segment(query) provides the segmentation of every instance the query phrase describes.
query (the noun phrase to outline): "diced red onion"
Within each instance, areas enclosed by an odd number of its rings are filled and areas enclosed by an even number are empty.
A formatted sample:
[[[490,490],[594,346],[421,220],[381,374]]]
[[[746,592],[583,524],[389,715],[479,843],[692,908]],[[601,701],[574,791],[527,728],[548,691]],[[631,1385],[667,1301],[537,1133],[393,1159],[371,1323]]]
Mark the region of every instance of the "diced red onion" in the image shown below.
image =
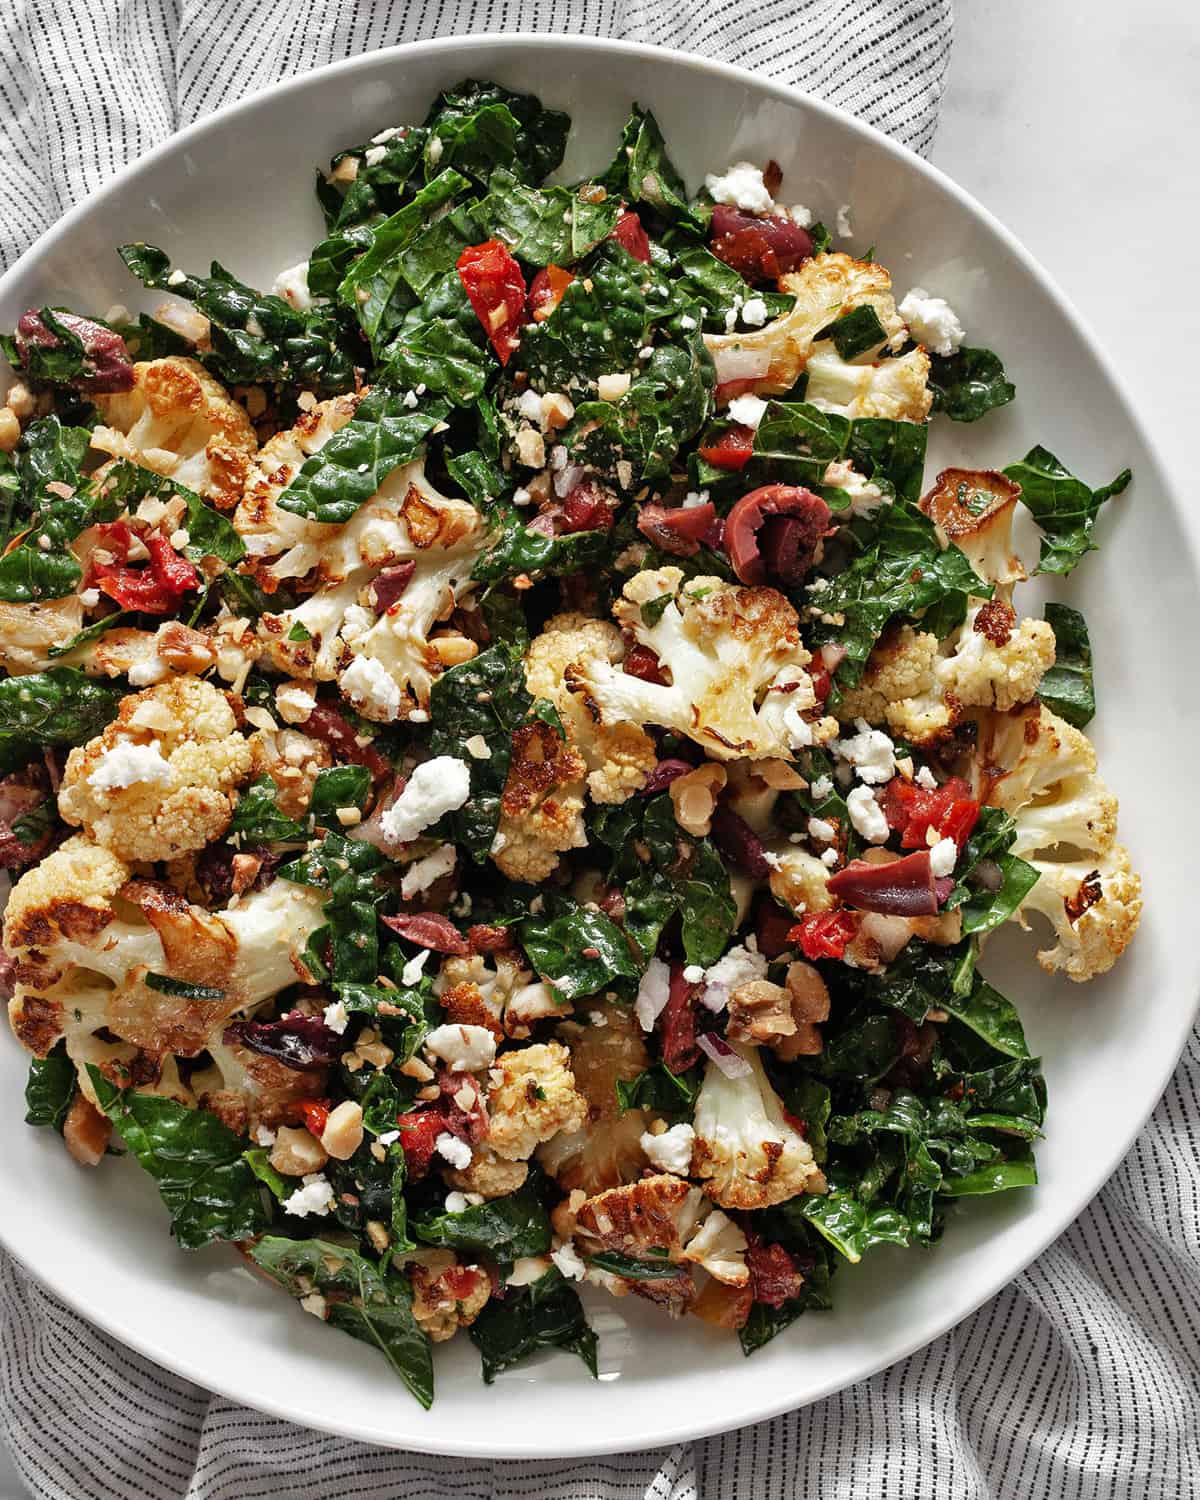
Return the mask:
[[[992,860],[981,860],[974,868],[971,879],[973,883],[990,892],[998,891],[1003,883],[1003,873],[999,864]]]
[[[834,673],[847,654],[847,647],[834,643],[826,643],[820,647],[819,653],[823,665],[829,673]]]
[[[722,1038],[713,1033],[702,1033],[697,1036],[697,1044],[728,1079],[735,1079],[749,1075],[753,1071],[751,1065],[742,1057]]]

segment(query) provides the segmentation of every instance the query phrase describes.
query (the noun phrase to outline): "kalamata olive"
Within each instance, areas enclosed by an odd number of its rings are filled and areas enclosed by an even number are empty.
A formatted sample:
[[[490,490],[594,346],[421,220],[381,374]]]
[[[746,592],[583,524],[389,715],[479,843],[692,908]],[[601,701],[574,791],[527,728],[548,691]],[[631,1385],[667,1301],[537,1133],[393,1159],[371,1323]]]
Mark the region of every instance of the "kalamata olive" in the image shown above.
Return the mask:
[[[782,215],[755,217],[728,205],[718,204],[713,209],[710,230],[710,247],[715,255],[755,285],[775,282],[781,275],[794,269],[813,254],[813,242],[809,233],[789,217]]]
[[[100,324],[71,313],[56,311],[54,315],[58,322],[81,342],[85,359],[83,370],[73,383],[79,390],[97,394],[116,393],[130,390],[134,384],[134,372],[124,340],[114,331]],[[62,341],[44,322],[36,310],[30,309],[19,320],[16,327],[16,345],[23,356],[28,346],[55,348]]]
[[[642,506],[638,516],[638,529],[661,550],[676,556],[694,556],[716,518],[716,511],[713,504],[706,502],[699,505],[670,508],[657,504],[647,504]]]
[[[727,806],[719,806],[712,817],[712,836],[719,850],[740,870],[753,879],[766,879],[770,877],[771,868],[761,839],[740,816]]]
[[[844,902],[861,910],[889,915],[912,917],[936,914],[939,904],[928,848],[884,864],[875,864],[856,859],[828,879],[828,891]]]
[[[807,489],[775,483],[755,489],[736,502],[726,519],[724,542],[735,572],[742,582],[757,586],[773,576],[789,586],[800,582],[812,565],[816,547],[829,528],[832,513],[824,500]],[[779,523],[785,520],[791,524],[783,527]]]
[[[371,585],[372,598],[376,609],[381,612],[389,610],[403,594],[414,576],[416,568],[415,560],[409,559],[382,570],[373,581]]]

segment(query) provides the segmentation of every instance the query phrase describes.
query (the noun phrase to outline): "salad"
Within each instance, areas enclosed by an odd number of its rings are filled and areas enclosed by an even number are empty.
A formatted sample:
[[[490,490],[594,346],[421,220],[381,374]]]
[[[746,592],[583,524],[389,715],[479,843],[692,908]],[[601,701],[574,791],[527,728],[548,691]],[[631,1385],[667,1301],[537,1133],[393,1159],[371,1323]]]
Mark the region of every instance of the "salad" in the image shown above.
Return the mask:
[[[182,1250],[224,1241],[316,1318],[374,1347],[423,1405],[433,1398],[432,1345],[466,1329],[487,1379],[545,1347],[574,1351],[595,1375],[597,1349],[580,1288],[703,1319],[751,1352],[831,1297],[835,1272],[881,1245],[931,1246],[959,1199],[1032,1186],[1046,1090],[1014,1006],[979,971],[981,946],[1002,925],[1038,926],[1042,968],[1078,982],[1109,970],[1137,930],[1141,894],[1085,729],[1096,708],[1088,627],[1065,603],[1024,619],[1013,598],[1027,571],[1067,576],[1092,548],[1097,515],[1130,474],[1094,489],[1041,446],[999,470],[924,472],[929,422],[976,421],[1015,396],[998,355],[970,345],[954,308],[924,288],[897,287],[839,209],[834,236],[783,189],[775,163],[720,163],[690,197],[651,113],[635,107],[608,167],[580,184],[554,183],[570,121],[535,98],[471,80],[438,96],[423,125],[396,124],[336,156],[316,180],[326,236],[264,293],[215,262],[205,275],[140,242],[118,252],[156,311],[30,308],[2,344],[16,376],[0,414],[0,863],[11,877],[1,963],[15,1039],[31,1053],[26,1115],[92,1168],[119,1144],[154,1178]],[[1021,505],[1041,532],[1037,559],[1021,562],[1010,533]]]

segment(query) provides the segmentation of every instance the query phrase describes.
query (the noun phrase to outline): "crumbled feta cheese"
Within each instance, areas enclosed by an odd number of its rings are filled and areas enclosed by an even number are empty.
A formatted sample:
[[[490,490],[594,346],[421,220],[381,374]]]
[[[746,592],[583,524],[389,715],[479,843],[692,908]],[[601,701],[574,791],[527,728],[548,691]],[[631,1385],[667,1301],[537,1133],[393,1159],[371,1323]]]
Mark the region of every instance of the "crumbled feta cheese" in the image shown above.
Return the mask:
[[[701,1001],[710,1011],[719,1012],[728,1002],[730,993],[741,984],[766,977],[768,966],[766,958],[749,945],[756,940],[750,936],[745,946],[735,945],[704,972],[705,987],[700,996]]]
[[[417,985],[421,979],[424,968],[430,956],[429,950],[423,950],[407,961],[401,972],[401,984],[408,987]]]
[[[916,783],[924,789],[930,791],[936,790],[938,786],[936,778],[927,766],[921,766],[914,777]]]
[[[743,161],[736,163],[723,174],[708,174],[705,179],[705,185],[714,202],[731,205],[753,214],[768,214],[774,207],[774,201],[765,184],[763,172],[751,163]]]
[[[524,487],[518,487],[514,492],[512,497],[514,505],[521,507],[527,506],[531,503],[532,497],[530,491]]]
[[[853,232],[850,220],[851,205],[844,204],[839,207],[836,217],[836,231],[839,236],[845,238],[853,238]]]
[[[296,725],[304,723],[311,715],[316,706],[316,695],[307,688],[298,683],[285,683],[276,688],[275,697],[276,707],[280,717],[287,724]]]
[[[96,767],[87,778],[90,785],[97,790],[104,791],[126,788],[135,784],[168,785],[172,779],[170,765],[161,752],[159,742],[155,740],[148,745],[139,745],[126,741],[120,741],[104,751]]]
[[[446,1062],[451,1072],[478,1071],[490,1066],[496,1056],[496,1043],[491,1031],[485,1027],[469,1024],[447,1023],[433,1029],[425,1038],[425,1048]]]
[[[468,1196],[463,1192],[455,1190],[447,1194],[444,1204],[444,1212],[451,1214],[461,1213],[471,1206]]]
[[[652,1030],[656,1020],[669,1001],[670,973],[668,965],[656,956],[651,958],[639,984],[635,1006],[635,1014],[643,1030],[648,1032]]]
[[[810,784],[810,795],[814,803],[820,803],[826,800],[833,792],[833,779],[827,775],[821,775]]]
[[[430,854],[407,866],[401,884],[401,897],[406,900],[427,889],[440,879],[454,870],[457,858],[455,845],[445,842]]]
[[[324,1010],[323,1017],[325,1026],[339,1035],[344,1035],[349,1022],[349,1014],[343,1001],[337,1001],[326,1006]]]
[[[765,324],[769,315],[767,305],[764,299],[760,297],[752,297],[744,301],[740,311],[741,321],[748,327],[760,327]]]
[[[837,864],[839,860],[839,855],[837,849],[832,846],[825,850],[820,857],[821,861],[826,867],[831,868]]]
[[[167,278],[166,285],[173,287],[183,284],[187,278],[185,272],[178,268],[171,270]]]
[[[698,984],[703,980],[705,972],[703,966],[696,964],[690,964],[685,967],[682,972],[682,976],[685,982],[689,984]]]
[[[364,606],[353,604],[345,609],[340,630],[341,638],[350,645],[369,629],[374,624],[374,616]]]
[[[887,820],[874,795],[868,786],[853,787],[846,797],[847,808],[852,824],[861,837],[874,845],[886,842],[889,832]]]
[[[836,829],[831,823],[823,819],[811,817],[807,825],[809,836],[814,839],[827,843],[832,842],[836,836]]]
[[[471,1165],[472,1151],[468,1143],[448,1132],[444,1132],[435,1139],[434,1148],[437,1153],[452,1166],[460,1170],[464,1170]]]
[[[440,137],[435,135],[428,143],[426,154],[431,165],[437,165],[441,158],[443,153],[443,143]]]
[[[407,410],[415,409],[419,403],[419,399],[414,389],[410,389],[404,395],[402,399],[402,404]]]
[[[170,667],[159,656],[154,655],[143,661],[134,663],[128,671],[127,676],[131,685],[137,687],[152,685],[163,680],[170,675]]]
[[[515,405],[520,416],[533,423],[540,425],[543,412],[541,395],[532,389],[526,389],[516,400]]]
[[[764,400],[752,394],[735,397],[729,404],[728,414],[732,421],[754,429],[758,428],[768,403]]]
[[[794,748],[802,748],[810,746],[813,742],[813,729],[811,723],[804,718],[800,706],[792,700],[785,708],[782,717],[782,726]]]
[[[697,320],[688,314],[682,314],[679,319],[679,325],[681,329],[686,332],[694,331],[697,326]]]
[[[572,1244],[568,1242],[551,1252],[551,1260],[566,1279],[581,1280],[586,1276],[587,1268],[586,1264],[579,1255]]]
[[[885,499],[883,491],[876,485],[857,472],[849,462],[837,459],[829,464],[822,477],[822,484],[842,488],[849,499],[851,512],[855,515],[868,518],[873,516]]]
[[[660,1170],[686,1177],[690,1169],[692,1152],[695,1136],[694,1128],[689,1124],[680,1122],[658,1136],[646,1131],[641,1135],[640,1142],[643,1150],[651,1164]]]
[[[405,127],[396,126],[383,129],[371,138],[371,143],[377,145],[386,143],[398,136],[406,133]]]
[[[726,333],[732,333],[736,327],[743,300],[740,296],[735,296],[733,303],[726,311],[724,319]]]
[[[682,508],[686,509],[699,507],[709,502],[709,491],[704,489],[699,491],[690,491],[686,494],[682,503]]]
[[[339,684],[342,691],[356,707],[378,721],[391,723],[398,717],[401,700],[400,688],[380,661],[372,657],[361,655],[355,657],[342,673]]]
[[[310,1292],[299,1299],[299,1304],[305,1312],[322,1320],[326,1318],[327,1306],[325,1297],[320,1292]]]
[[[956,841],[950,838],[941,838],[930,850],[930,867],[932,875],[936,878],[941,878],[952,874],[958,859],[958,851]]]
[[[380,1145],[389,1146],[399,1140],[400,1132],[397,1128],[382,1133],[378,1135],[377,1140]]]
[[[803,228],[809,228],[813,222],[813,212],[802,204],[794,204],[786,212],[793,222]]]
[[[956,313],[944,299],[931,295],[920,287],[915,287],[904,298],[897,309],[900,316],[907,324],[914,339],[932,353],[941,356],[948,356],[956,352],[963,344],[966,333]]]
[[[94,608],[99,604],[100,598],[100,591],[96,588],[90,588],[82,591],[79,596],[81,605],[88,609]]]
[[[368,167],[380,164],[385,158],[387,154],[385,147],[381,145],[370,147],[365,153],[364,160]]]
[[[261,1147],[268,1148],[274,1145],[277,1138],[275,1131],[259,1123],[256,1127],[254,1132],[256,1144]]]
[[[292,1192],[290,1196],[281,1203],[286,1213],[302,1218],[310,1215],[325,1216],[330,1213],[334,1200],[333,1189],[323,1173],[304,1174],[301,1187]]]
[[[466,762],[456,757],[438,756],[417,766],[408,779],[403,791],[381,819],[381,832],[390,844],[409,842],[446,813],[461,808],[470,796],[470,771]]]
[[[601,400],[610,401],[618,401],[628,392],[631,382],[631,375],[627,372],[618,372],[601,375],[598,380],[598,395]]]
[[[309,289],[308,282],[309,261],[305,260],[283,270],[276,276],[273,287],[274,292],[298,311],[303,312],[311,311],[316,302]]]
[[[859,779],[870,784],[881,784],[891,779],[895,772],[895,757],[893,741],[887,734],[870,726],[865,719],[859,718],[855,722],[857,733],[850,738],[836,741],[833,747],[838,755],[854,767]]]

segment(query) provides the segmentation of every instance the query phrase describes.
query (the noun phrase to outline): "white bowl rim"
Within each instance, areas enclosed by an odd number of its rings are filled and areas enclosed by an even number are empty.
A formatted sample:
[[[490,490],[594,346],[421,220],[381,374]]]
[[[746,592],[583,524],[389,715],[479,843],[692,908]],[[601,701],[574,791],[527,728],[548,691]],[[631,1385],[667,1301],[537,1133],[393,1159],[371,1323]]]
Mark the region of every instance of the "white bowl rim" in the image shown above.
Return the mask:
[[[666,46],[561,32],[477,32],[397,44],[322,65],[260,89],[191,123],[128,164],[51,226],[0,277],[0,293],[29,265],[65,236],[99,204],[117,196],[153,165],[241,115],[305,89],[315,77],[342,75],[420,56],[480,51],[573,49],[648,60],[666,56],[685,69],[742,83],[786,103],[798,101],[890,154],[938,186],[995,235],[1048,296],[1083,343],[1137,437],[1151,454],[1156,446],[1112,372],[1110,361],[1089,325],[1048,272],[1001,221],[944,172],[889,135],[799,87],[762,76],[747,68]],[[1187,988],[1197,997],[1191,1011],[1180,1015],[1178,1035],[1164,1055],[1168,1060],[1118,1153],[1087,1181],[1084,1195],[1072,1198],[1070,1211],[1052,1216],[1013,1260],[1004,1278],[940,1321],[922,1324],[918,1333],[861,1370],[862,1381],[903,1360],[969,1317],[1013,1280],[1081,1215],[1124,1159],[1153,1112],[1178,1064],[1200,1006],[1200,954],[1197,950]],[[205,1389],[287,1421],[296,1420],[286,1403],[256,1390],[249,1392],[233,1377],[214,1381],[207,1366],[201,1371],[181,1346],[163,1344],[127,1326],[117,1311],[83,1308],[75,1288],[25,1261],[8,1242],[0,1216],[0,1243],[38,1283],[121,1343]],[[680,1420],[662,1429],[653,1446],[666,1446],[695,1440],[782,1415],[844,1390],[848,1382],[835,1377],[808,1390],[802,1400],[764,1392],[761,1404],[718,1424]],[[619,1440],[581,1437],[547,1446],[518,1442],[504,1452],[503,1460],[578,1458],[625,1451]],[[452,1448],[406,1434],[391,1446],[464,1458],[494,1458],[495,1450],[463,1433]],[[1170,478],[1164,476],[1162,492],[1180,522],[1193,572],[1200,572],[1200,519],[1193,519]],[[375,1445],[387,1445],[387,1437],[376,1428],[333,1418],[312,1425],[320,1430]]]

